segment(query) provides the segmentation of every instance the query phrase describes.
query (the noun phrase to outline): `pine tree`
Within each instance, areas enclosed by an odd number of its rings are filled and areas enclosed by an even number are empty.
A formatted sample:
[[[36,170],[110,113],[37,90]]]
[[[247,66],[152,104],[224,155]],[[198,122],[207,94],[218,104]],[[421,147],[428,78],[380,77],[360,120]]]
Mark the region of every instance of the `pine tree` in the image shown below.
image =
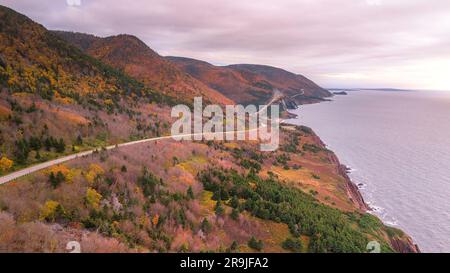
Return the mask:
[[[61,137],[59,141],[60,142],[55,143],[56,152],[61,153],[63,153],[65,150],[65,143],[63,139]]]
[[[235,196],[233,196],[230,201],[230,206],[234,208],[238,208],[240,204],[239,203],[239,199]]]
[[[201,229],[204,233],[208,233],[211,232],[212,228],[211,224],[209,222],[205,217],[201,224]]]
[[[222,203],[220,199],[219,199],[216,204],[215,211],[216,215],[219,216],[223,216],[225,211],[222,205]]]
[[[83,144],[83,140],[81,136],[82,135],[78,135],[77,139],[76,140],[76,145],[80,146],[81,145]]]
[[[263,243],[260,239],[259,241],[254,237],[253,237],[249,240],[248,245],[249,247],[256,250],[261,251],[263,248]]]
[[[238,246],[238,243],[235,241],[233,241],[230,247],[230,250],[233,251],[237,250]]]
[[[187,195],[189,199],[193,199],[195,198],[194,195],[192,187],[190,186],[187,191]]]
[[[237,209],[233,209],[231,214],[230,216],[232,219],[237,221],[239,218],[239,211]]]
[[[52,187],[55,188],[56,188],[57,184],[57,181],[55,176],[53,172],[51,172],[49,176],[49,181]]]

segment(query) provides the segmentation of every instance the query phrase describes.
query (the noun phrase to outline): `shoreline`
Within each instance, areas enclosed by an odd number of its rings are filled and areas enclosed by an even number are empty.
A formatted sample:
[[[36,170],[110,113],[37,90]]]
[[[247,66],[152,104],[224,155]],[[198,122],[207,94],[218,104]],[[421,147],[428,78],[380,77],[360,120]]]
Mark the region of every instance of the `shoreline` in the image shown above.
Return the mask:
[[[313,128],[310,128],[313,132],[315,139],[316,137],[317,142],[321,144],[323,148],[330,150],[329,157],[330,161],[336,166],[336,170],[340,176],[342,176],[346,182],[346,191],[349,198],[353,203],[360,211],[369,213],[374,211],[370,206],[370,205],[366,203],[357,183],[352,180],[348,174],[349,169],[347,165],[342,164],[337,156],[334,151],[328,149],[326,144],[322,140],[315,132]],[[401,253],[421,253],[419,246],[415,243],[411,236],[406,233],[402,230],[406,236],[402,241],[402,238],[393,238],[390,240],[393,248],[397,251]],[[286,110],[286,112],[289,119],[299,119],[299,115],[293,113]],[[313,104],[331,100],[328,99],[323,101],[308,102],[304,103],[299,103],[299,109],[302,105],[309,104]],[[382,220],[379,216],[375,216],[380,219],[384,225],[389,226],[386,222]],[[285,125],[286,124],[298,126],[300,125],[289,123],[284,120]]]

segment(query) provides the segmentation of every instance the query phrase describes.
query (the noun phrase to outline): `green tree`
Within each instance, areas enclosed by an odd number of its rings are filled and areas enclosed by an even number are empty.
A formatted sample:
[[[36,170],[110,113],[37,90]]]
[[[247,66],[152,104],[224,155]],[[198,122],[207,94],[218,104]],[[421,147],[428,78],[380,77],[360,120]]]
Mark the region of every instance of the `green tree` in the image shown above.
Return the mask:
[[[65,177],[63,173],[60,171],[59,170],[55,176],[54,172],[51,172],[49,176],[49,181],[51,185],[53,188],[57,188],[64,180],[65,182]]]
[[[238,243],[235,241],[233,241],[229,249],[231,250],[229,251],[236,251],[238,248]]]
[[[79,146],[83,144],[83,140],[81,136],[82,135],[78,135],[77,139],[76,140],[75,144]]]
[[[234,208],[238,208],[240,203],[239,202],[239,198],[238,200],[237,196],[233,196],[230,201],[230,206]]]
[[[209,222],[205,217],[201,224],[201,229],[204,233],[208,233],[211,232],[212,228],[211,224]]]
[[[22,140],[15,141],[15,146],[14,155],[17,163],[21,164],[25,164],[28,158],[28,156],[30,152],[30,148],[28,142],[24,139],[20,139]]]
[[[63,139],[61,137],[58,142],[55,145],[56,152],[61,153],[63,153],[65,150],[65,143]]]
[[[222,204],[221,200],[219,199],[216,203],[215,212],[217,216],[223,216],[225,212],[225,211]]]
[[[187,191],[187,195],[189,199],[193,199],[195,198],[194,195],[193,190],[191,186],[190,185]]]
[[[237,221],[239,218],[239,211],[237,209],[233,209],[230,216],[233,220]]]
[[[300,240],[296,239],[288,238],[282,243],[282,247],[287,250],[289,250],[293,252],[301,252],[302,248],[302,244]]]
[[[263,242],[260,240],[256,240],[256,239],[253,235],[249,241],[248,240],[248,245],[249,247],[258,251],[261,251],[263,248]]]

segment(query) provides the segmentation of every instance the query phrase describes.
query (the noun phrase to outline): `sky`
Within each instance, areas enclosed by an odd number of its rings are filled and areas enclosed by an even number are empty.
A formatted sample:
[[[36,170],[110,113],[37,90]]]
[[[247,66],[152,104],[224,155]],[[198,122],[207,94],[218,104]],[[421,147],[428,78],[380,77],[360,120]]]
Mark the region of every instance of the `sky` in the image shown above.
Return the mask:
[[[325,88],[374,88],[378,87],[393,88],[450,90],[450,1],[446,0],[249,0],[242,1],[220,0],[127,0],[0,0],[0,4],[10,7],[51,29],[90,33],[101,37],[125,33],[137,36],[162,55],[181,56],[204,60],[217,65],[241,63],[263,64],[275,66],[306,76]]]

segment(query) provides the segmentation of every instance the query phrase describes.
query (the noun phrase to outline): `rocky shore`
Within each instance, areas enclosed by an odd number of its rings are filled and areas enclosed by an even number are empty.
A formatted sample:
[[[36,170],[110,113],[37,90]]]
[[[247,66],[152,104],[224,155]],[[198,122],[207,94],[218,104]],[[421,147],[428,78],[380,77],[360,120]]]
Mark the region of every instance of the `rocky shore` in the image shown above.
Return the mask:
[[[351,179],[348,174],[349,168],[343,164],[341,164],[337,156],[334,152],[330,151],[328,158],[333,164],[336,168],[336,172],[345,179],[346,183],[345,184],[346,189],[345,189],[348,196],[356,208],[362,212],[368,212],[372,210],[368,204],[365,201],[357,185]],[[391,238],[390,242],[394,250],[400,253],[420,253],[419,245],[415,244],[410,236],[405,234],[404,236]],[[317,143],[321,143],[322,148],[326,149],[326,144],[322,141],[318,135],[314,133],[314,137]],[[287,112],[286,117],[289,118],[296,118],[299,116],[292,113]],[[308,104],[311,102],[298,102],[301,104]],[[320,101],[314,102],[319,103]]]

